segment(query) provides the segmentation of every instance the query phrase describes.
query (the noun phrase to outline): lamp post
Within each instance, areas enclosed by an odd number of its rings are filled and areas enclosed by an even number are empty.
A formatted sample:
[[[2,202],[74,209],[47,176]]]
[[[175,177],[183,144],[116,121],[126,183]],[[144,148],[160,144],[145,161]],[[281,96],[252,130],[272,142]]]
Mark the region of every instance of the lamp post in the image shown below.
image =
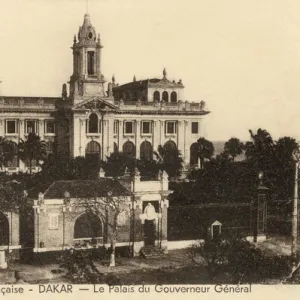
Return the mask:
[[[295,163],[295,167],[294,190],[293,207],[292,218],[292,238],[291,255],[294,259],[296,258],[297,246],[297,230],[298,224],[297,220],[298,216],[298,171],[300,159],[300,150],[298,149],[297,149],[293,151],[292,157]]]

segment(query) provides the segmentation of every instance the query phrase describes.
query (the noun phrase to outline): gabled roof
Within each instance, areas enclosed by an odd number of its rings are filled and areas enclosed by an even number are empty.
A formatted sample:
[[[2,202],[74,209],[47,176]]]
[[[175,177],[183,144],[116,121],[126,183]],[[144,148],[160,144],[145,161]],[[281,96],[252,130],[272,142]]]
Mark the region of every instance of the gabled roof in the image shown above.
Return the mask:
[[[44,195],[44,199],[63,199],[66,191],[70,193],[70,198],[82,198],[103,197],[107,196],[108,191],[112,193],[112,197],[123,196],[129,196],[130,192],[118,181],[114,179],[108,178],[100,178],[95,180],[65,180],[55,181],[45,190],[40,190]],[[35,198],[39,197],[37,192],[34,196],[31,192],[31,197]]]
[[[84,101],[77,104],[72,108],[75,109],[89,109],[93,108],[97,109],[101,109],[105,107],[107,107],[111,109],[118,109],[118,106],[115,105],[107,101],[103,98],[99,97],[96,96]]]

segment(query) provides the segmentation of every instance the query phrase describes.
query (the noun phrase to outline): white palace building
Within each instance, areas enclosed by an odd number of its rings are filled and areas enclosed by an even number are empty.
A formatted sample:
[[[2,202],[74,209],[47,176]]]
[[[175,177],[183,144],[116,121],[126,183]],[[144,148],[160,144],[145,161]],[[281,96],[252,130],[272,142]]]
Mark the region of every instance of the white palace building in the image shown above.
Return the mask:
[[[163,70],[162,78],[154,78],[146,80],[139,80],[134,77],[132,82],[121,85],[117,84],[113,75],[112,81],[107,84],[101,69],[102,42],[91,22],[89,14],[85,14],[83,24],[80,28],[77,36],[75,35],[72,47],[73,57],[73,71],[69,83],[69,96],[67,90],[67,84],[63,85],[62,96],[57,98],[47,97],[28,97],[0,96],[0,135],[9,139],[16,143],[25,138],[28,133],[35,132],[47,143],[47,151],[50,155],[56,146],[58,151],[74,157],[90,155],[97,156],[103,161],[113,152],[118,151],[139,159],[149,159],[160,144],[168,149],[177,148],[181,153],[186,167],[198,164],[196,142],[203,134],[203,117],[209,113],[206,109],[203,101],[197,103],[186,101],[184,95],[184,86],[181,80],[177,81],[171,81],[167,79],[167,71]],[[19,161],[16,151],[15,159],[6,166],[9,172],[26,171],[26,163]]]

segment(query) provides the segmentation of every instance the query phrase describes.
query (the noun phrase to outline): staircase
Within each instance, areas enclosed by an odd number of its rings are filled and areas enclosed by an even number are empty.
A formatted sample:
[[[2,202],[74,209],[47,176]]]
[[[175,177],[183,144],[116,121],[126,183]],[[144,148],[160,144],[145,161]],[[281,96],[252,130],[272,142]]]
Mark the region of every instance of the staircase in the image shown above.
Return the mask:
[[[141,249],[141,256],[145,258],[155,258],[164,256],[164,251],[161,249],[157,247],[153,246],[146,246]]]

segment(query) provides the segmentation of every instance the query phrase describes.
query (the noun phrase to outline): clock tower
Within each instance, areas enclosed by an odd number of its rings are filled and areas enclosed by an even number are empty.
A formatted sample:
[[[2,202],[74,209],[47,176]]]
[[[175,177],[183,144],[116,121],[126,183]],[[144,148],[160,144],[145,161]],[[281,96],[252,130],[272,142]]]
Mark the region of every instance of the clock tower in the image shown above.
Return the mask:
[[[104,85],[105,81],[104,77],[101,72],[101,50],[103,47],[100,38],[100,34],[97,36],[95,28],[92,26],[89,14],[85,14],[83,25],[79,27],[78,39],[74,36],[73,46],[71,48],[73,51],[73,73],[70,79],[70,97],[75,105],[94,96],[105,97]]]

